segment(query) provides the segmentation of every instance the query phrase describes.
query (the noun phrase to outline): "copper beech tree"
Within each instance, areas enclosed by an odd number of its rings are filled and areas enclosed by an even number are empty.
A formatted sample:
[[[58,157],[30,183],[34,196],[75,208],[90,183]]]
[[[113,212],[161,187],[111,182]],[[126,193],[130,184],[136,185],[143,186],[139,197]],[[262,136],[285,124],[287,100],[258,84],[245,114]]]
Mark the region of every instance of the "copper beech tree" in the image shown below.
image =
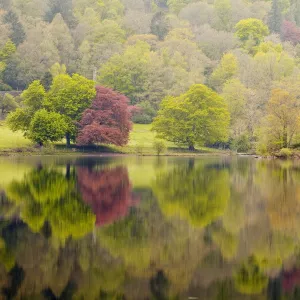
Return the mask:
[[[121,146],[127,144],[131,127],[132,127],[129,103],[129,99],[125,96],[116,92],[111,89],[100,86],[96,87],[97,92],[96,97],[90,107],[84,111],[81,121],[79,123],[80,129],[77,141],[77,145],[87,145],[99,143],[108,144],[113,144]]]

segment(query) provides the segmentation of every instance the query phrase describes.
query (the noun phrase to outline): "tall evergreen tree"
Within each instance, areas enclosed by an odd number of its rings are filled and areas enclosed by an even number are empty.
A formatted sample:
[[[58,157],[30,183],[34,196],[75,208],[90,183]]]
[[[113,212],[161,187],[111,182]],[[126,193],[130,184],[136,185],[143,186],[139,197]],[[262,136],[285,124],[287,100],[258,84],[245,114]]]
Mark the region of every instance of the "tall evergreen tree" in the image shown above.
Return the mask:
[[[297,26],[300,27],[300,0],[295,0],[295,12],[294,16],[295,20]]]
[[[63,0],[65,1],[57,0],[48,0],[48,7],[49,7],[48,11],[47,11],[44,19],[48,22],[52,22],[52,21],[57,14],[61,14],[64,20],[68,25],[70,28],[75,26],[76,22],[75,18],[73,14],[72,5],[72,0]]]
[[[269,16],[269,28],[271,32],[279,33],[281,32],[282,18],[282,14],[278,0],[272,0],[272,5],[271,10]]]
[[[23,26],[19,21],[19,19],[16,13],[11,10],[5,14],[5,15],[3,19],[4,23],[9,25],[11,29],[10,39],[11,39],[16,46],[17,46],[25,41],[26,35]]]

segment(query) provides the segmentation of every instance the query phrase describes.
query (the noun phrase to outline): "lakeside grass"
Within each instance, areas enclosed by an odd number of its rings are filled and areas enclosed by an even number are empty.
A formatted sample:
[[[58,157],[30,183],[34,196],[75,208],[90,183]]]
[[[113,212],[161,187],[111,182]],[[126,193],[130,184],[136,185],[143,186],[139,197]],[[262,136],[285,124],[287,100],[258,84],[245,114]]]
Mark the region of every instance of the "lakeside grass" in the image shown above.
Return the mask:
[[[102,145],[98,146],[84,147],[80,147],[72,146],[70,150],[66,148],[63,142],[55,144],[54,147],[46,148],[42,150],[37,150],[32,147],[32,142],[24,138],[21,132],[13,132],[2,122],[0,125],[0,151],[8,155],[11,153],[17,152],[26,153],[37,152],[44,154],[61,153],[76,153],[80,152],[87,153],[110,153],[137,154],[137,148],[139,148],[140,155],[156,155],[155,151],[153,148],[153,143],[156,138],[155,132],[151,131],[151,124],[134,124],[133,129],[130,134],[129,144],[123,147]],[[184,148],[180,148],[173,143],[169,142],[166,142],[167,150],[165,154],[170,155],[197,155],[205,153],[223,154],[225,151],[203,147],[199,148],[193,153]]]

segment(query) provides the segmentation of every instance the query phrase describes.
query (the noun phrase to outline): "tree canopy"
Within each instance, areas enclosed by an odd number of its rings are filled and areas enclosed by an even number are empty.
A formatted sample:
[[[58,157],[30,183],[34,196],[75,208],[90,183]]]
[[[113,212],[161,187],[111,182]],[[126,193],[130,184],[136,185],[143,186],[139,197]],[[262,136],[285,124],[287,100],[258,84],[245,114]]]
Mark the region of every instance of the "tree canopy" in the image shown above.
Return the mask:
[[[229,113],[226,105],[223,99],[215,92],[203,85],[193,85],[187,92],[177,97],[168,97],[163,100],[158,115],[154,120],[153,125],[153,129],[157,132],[159,137],[172,141],[178,144],[186,145],[192,150],[195,145],[213,144],[213,143],[226,141],[228,137]]]

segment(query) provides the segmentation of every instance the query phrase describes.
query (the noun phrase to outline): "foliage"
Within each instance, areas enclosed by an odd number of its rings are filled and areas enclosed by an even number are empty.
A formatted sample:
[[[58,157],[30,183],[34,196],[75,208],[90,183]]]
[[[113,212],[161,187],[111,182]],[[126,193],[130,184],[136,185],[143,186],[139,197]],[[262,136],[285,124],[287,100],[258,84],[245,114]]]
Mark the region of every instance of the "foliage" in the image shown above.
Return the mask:
[[[218,91],[222,90],[223,85],[229,80],[237,74],[238,68],[238,63],[236,58],[233,54],[229,53],[226,53],[222,58],[218,67],[215,69],[210,78],[210,82],[211,86],[215,88]]]
[[[197,163],[192,157],[190,160],[168,171],[158,173],[153,188],[155,194],[159,201],[160,207],[165,215],[170,216],[178,216],[189,221],[194,226],[203,227],[209,225],[223,214],[228,202],[230,192],[228,186],[228,174],[226,170],[216,170],[213,164],[203,164],[203,162]]]
[[[67,129],[67,125],[65,121],[63,116],[57,113],[53,112],[48,112],[44,109],[40,109],[35,113],[33,118],[30,123],[29,133],[28,133],[27,137],[33,141],[41,145],[48,141],[53,142],[61,140],[64,136]]]
[[[238,290],[244,294],[259,294],[267,285],[268,281],[267,276],[263,274],[255,258],[251,257],[250,257],[248,261],[249,262],[244,263],[237,272],[235,278],[235,284]]]
[[[161,108],[153,123],[153,129],[158,133],[158,137],[180,144],[186,145],[191,149],[193,149],[195,145],[203,145],[206,143],[210,143],[226,141],[228,136],[229,114],[226,105],[221,97],[210,89],[203,85],[194,85],[185,93],[178,97],[167,97],[162,101]]]
[[[0,110],[2,114],[6,114],[12,111],[13,111],[19,106],[14,97],[8,93],[7,93],[1,97],[0,95]]]
[[[248,42],[252,43],[252,41],[254,46],[255,46],[262,42],[264,37],[268,35],[269,31],[267,26],[260,20],[259,19],[249,18],[250,19],[245,19],[238,22],[235,26],[236,32],[236,36],[238,37],[245,47]]]
[[[267,109],[268,115],[264,119],[264,123],[260,135],[260,143],[266,145],[267,151],[271,153],[282,148],[288,148],[293,143],[295,136],[300,130],[299,115],[299,106],[294,96],[285,90],[279,89],[273,89],[271,97],[268,103]]]
[[[108,144],[123,145],[127,144],[131,127],[130,115],[128,105],[129,99],[123,95],[115,92],[113,90],[99,86],[96,88],[97,92],[97,95],[90,108],[84,111],[83,115],[80,122],[80,131],[77,140],[77,144],[84,145],[96,143],[103,143]]]
[[[153,143],[153,147],[155,150],[158,156],[162,153],[167,149],[165,142],[161,140],[155,140]]]
[[[293,153],[291,149],[287,148],[284,148],[280,149],[278,156],[279,155],[280,157],[287,158],[291,157]]]
[[[42,229],[45,222],[48,221],[51,226],[53,236],[58,239],[63,243],[70,236],[76,238],[80,238],[90,232],[94,225],[95,217],[87,206],[82,201],[76,189],[74,179],[68,181],[61,172],[51,169],[44,168],[31,171],[28,175],[27,173],[21,182],[16,181],[12,182],[8,188],[8,197],[22,207],[21,213],[21,217],[30,227],[34,232],[38,232]]]

